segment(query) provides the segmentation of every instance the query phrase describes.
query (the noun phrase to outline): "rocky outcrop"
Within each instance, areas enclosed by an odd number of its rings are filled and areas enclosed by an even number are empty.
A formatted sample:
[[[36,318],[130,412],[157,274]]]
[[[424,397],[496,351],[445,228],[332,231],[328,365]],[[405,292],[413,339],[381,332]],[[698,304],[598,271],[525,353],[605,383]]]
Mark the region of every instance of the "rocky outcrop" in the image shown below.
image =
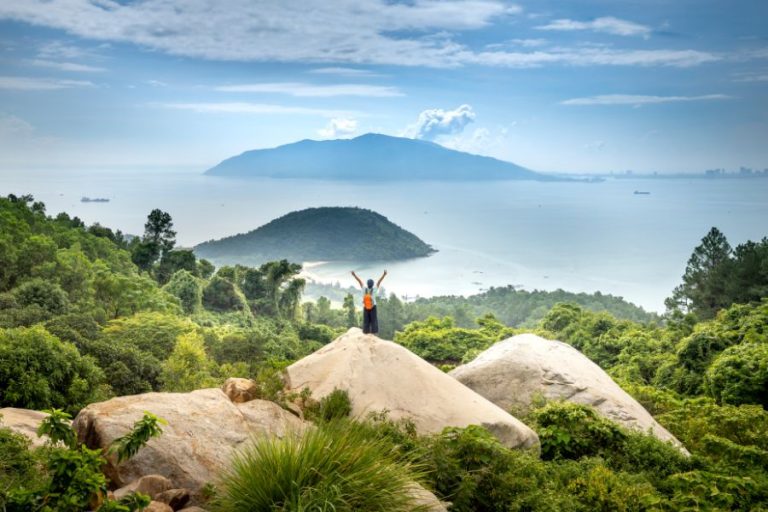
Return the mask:
[[[537,395],[550,400],[565,400],[594,407],[598,413],[622,426],[642,431],[649,431],[663,441],[669,441],[679,446],[679,441],[665,429],[636,401],[613,381],[602,369],[573,347],[560,341],[548,340],[532,334],[521,334],[497,343],[467,364],[455,368],[448,374],[505,410],[526,412]]]
[[[33,410],[14,408],[0,408],[0,426],[8,427],[12,430],[25,436],[30,439],[32,447],[38,447],[44,445],[48,438],[48,436],[38,437],[36,432],[40,424],[49,414]]]
[[[368,413],[386,410],[392,419],[410,418],[420,433],[437,433],[450,426],[463,427],[473,424],[481,425],[493,433],[506,446],[514,448],[538,447],[538,437],[532,430],[511,415],[398,344],[365,334],[360,329],[354,328],[331,343],[287,368],[286,383],[289,390],[299,392],[304,388],[309,388],[314,398],[319,399],[329,394],[336,388],[347,391],[351,400],[353,417],[365,417]]]
[[[432,493],[416,482],[413,482],[409,487],[407,492],[413,499],[413,505],[424,512],[447,512],[450,504],[442,502]]]
[[[198,390],[188,393],[152,393],[120,397],[88,406],[80,412],[73,424],[80,440],[91,448],[107,448],[114,440],[130,431],[135,421],[139,420],[147,410],[167,421],[161,436],[153,439],[132,458],[117,465],[113,454],[104,471],[116,486],[123,486],[146,475],[159,474],[169,479],[175,488],[185,488],[195,492],[208,482],[212,482],[228,464],[232,452],[254,436],[272,436],[283,437],[294,431],[303,431],[306,424],[274,403],[257,400],[235,404],[219,388]]]
[[[258,386],[253,380],[242,378],[228,378],[222,386],[222,390],[230,399],[233,403],[243,403],[256,399],[258,394]]]
[[[114,491],[114,499],[119,500],[132,493],[139,493],[147,495],[154,500],[156,496],[173,488],[173,483],[167,478],[161,475],[150,474],[146,475],[123,487]]]

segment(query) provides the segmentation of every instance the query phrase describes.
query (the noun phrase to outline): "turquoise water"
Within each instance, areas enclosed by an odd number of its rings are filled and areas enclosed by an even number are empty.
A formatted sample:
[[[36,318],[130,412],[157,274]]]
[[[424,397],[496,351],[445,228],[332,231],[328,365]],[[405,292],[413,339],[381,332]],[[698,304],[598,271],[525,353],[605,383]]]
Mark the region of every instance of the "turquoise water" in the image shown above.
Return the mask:
[[[579,183],[503,182],[487,183],[438,183],[432,182],[368,184],[282,180],[238,180],[204,176],[195,171],[98,171],[78,172],[30,171],[18,172],[0,171],[0,193],[30,193],[47,204],[49,214],[65,210],[89,223],[96,222],[134,234],[141,234],[148,211],[158,207],[172,214],[180,245],[190,246],[206,240],[247,231],[289,211],[314,206],[359,206],[373,209],[431,244],[440,251],[431,257],[395,263],[349,262],[310,266],[307,274],[321,281],[352,284],[349,269],[377,276],[385,266],[389,271],[386,287],[400,295],[468,294],[509,283],[529,290],[561,288],[572,291],[598,291],[619,295],[650,310],[663,311],[663,301],[680,279],[692,249],[713,225],[721,229],[734,246],[748,239],[758,240],[768,234],[768,179],[703,180],[699,179],[613,180],[593,184]],[[81,196],[111,198],[110,203],[80,203]],[[633,195],[634,190],[650,191],[650,195]]]

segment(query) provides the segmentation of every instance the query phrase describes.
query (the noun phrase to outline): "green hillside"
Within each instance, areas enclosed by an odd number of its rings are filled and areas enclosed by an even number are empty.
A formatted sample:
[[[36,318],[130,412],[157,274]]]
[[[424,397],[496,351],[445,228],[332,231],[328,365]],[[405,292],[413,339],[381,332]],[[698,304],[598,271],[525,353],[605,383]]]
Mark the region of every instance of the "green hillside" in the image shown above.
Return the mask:
[[[222,264],[257,264],[272,260],[287,259],[291,261],[395,260],[428,256],[435,250],[411,233],[399,227],[380,214],[366,209],[351,207],[321,207],[292,212],[268,223],[250,232],[200,244],[195,249],[195,254]]]

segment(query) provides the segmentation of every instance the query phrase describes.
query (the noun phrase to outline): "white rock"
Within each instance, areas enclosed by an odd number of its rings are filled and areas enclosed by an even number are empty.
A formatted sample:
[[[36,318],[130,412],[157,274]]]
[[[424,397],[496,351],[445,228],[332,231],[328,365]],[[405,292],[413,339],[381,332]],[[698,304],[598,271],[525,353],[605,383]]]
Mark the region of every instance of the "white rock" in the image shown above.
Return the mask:
[[[44,445],[48,438],[48,436],[38,437],[36,432],[41,422],[50,415],[46,413],[33,410],[14,408],[0,408],[0,426],[8,427],[12,430],[25,436],[30,439],[32,447],[38,447]]]
[[[530,409],[532,400],[538,395],[549,400],[565,400],[594,407],[599,414],[625,427],[645,432],[649,431],[663,441],[669,441],[681,447],[679,441],[658,423],[642,406],[620,387],[599,366],[568,344],[545,339],[533,334],[521,334],[497,343],[477,356],[474,360],[449,372],[451,376],[504,409],[524,412]]]
[[[188,393],[150,393],[114,398],[105,402],[91,404],[80,412],[73,424],[80,440],[91,448],[107,448],[114,440],[130,431],[134,423],[148,411],[166,420],[162,435],[149,441],[132,459],[116,465],[114,455],[110,456],[104,473],[119,487],[146,475],[159,474],[171,480],[175,487],[188,488],[194,493],[206,483],[214,481],[228,465],[231,454],[252,436],[282,436],[291,431],[303,431],[306,424],[274,403],[256,400],[240,404],[233,403],[219,388],[198,390]]]
[[[331,343],[287,368],[286,383],[289,390],[299,392],[306,387],[310,389],[314,398],[319,399],[329,394],[336,388],[347,391],[351,400],[353,417],[364,418],[371,412],[387,410],[391,419],[410,418],[420,433],[439,433],[446,427],[465,427],[472,424],[484,426],[507,446],[513,448],[538,447],[538,437],[530,428],[503,410],[396,343],[382,340],[373,335],[365,335],[359,328],[353,328]]]

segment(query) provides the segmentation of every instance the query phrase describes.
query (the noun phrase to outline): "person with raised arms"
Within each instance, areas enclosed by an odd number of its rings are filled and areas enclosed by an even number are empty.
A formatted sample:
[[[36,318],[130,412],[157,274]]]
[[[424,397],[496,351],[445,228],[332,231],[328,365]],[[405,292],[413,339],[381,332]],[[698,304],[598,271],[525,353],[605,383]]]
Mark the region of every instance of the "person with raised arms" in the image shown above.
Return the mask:
[[[355,271],[351,271],[352,276],[356,279],[363,293],[363,332],[367,334],[374,334],[378,333],[378,323],[376,305],[376,296],[378,295],[382,282],[387,275],[387,271],[385,270],[374,287],[374,279],[368,279],[366,284],[358,277]]]

